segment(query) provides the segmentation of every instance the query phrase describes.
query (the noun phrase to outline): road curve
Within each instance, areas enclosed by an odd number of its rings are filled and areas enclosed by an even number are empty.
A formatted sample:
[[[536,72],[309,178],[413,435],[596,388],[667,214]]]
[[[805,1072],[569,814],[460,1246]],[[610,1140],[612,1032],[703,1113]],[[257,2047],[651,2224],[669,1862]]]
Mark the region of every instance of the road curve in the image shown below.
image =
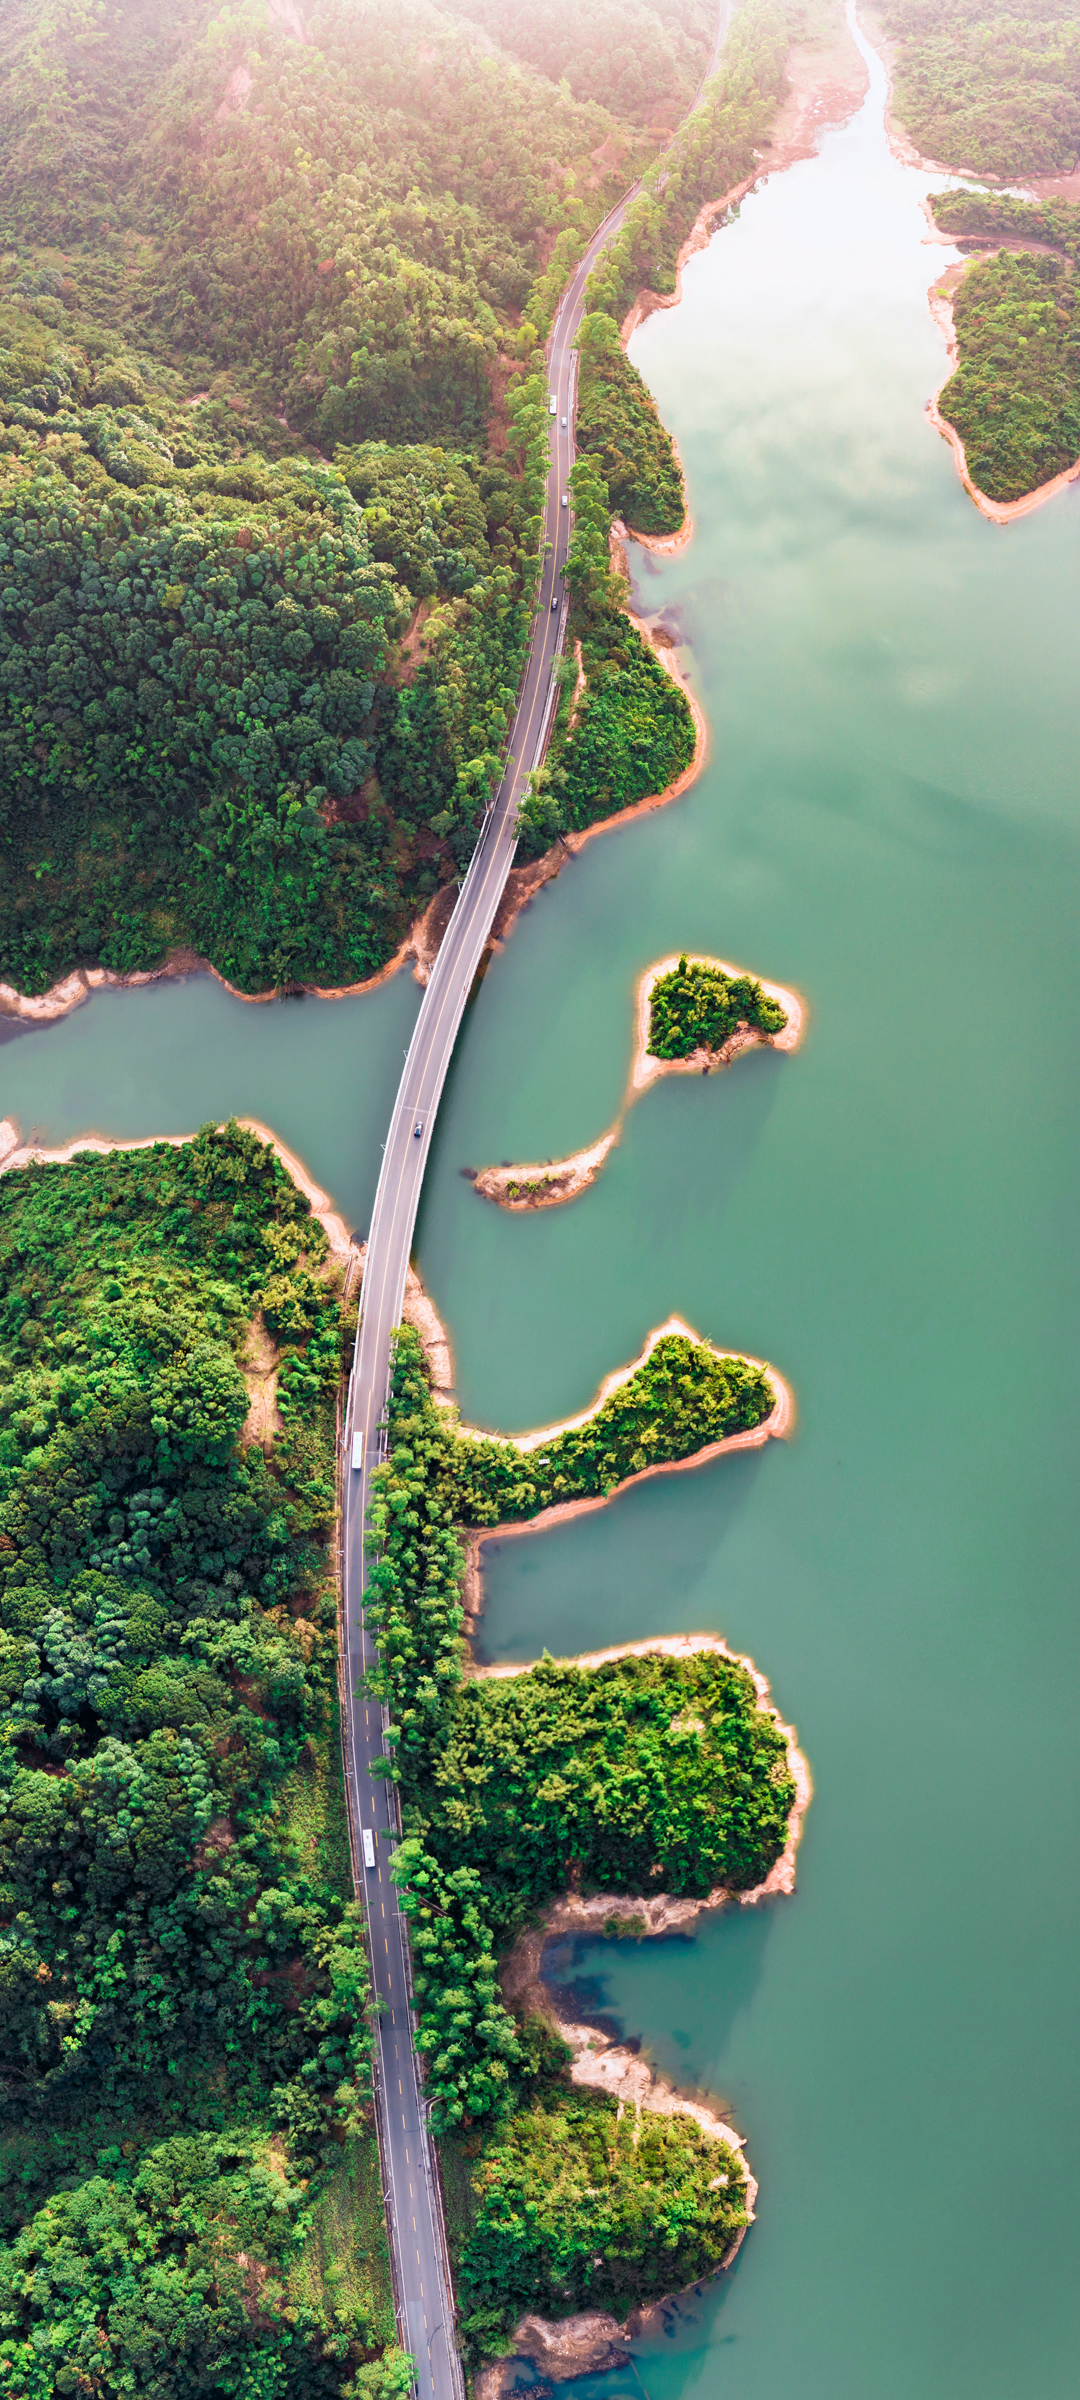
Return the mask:
[[[571,511],[561,505],[572,463],[576,355],[571,347],[583,314],[587,277],[638,194],[632,188],[594,235],[560,304],[551,342],[548,389],[556,398],[545,509],[542,569],[524,681],[509,739],[510,761],[485,823],[427,985],[394,1104],[369,1234],[356,1349],[345,1417],[342,1548],[345,1703],[343,1742],[354,1857],[368,1914],[374,1990],[382,2011],[377,2024],[376,2096],[401,2341],[415,2358],[419,2400],[464,2400],[464,2380],[453,2337],[454,2311],[441,2224],[441,2207],[411,2033],[407,1933],[389,1871],[397,1823],[392,1785],[369,1771],[383,1755],[383,1710],[355,1692],[376,1654],[364,1620],[364,1523],[370,1472],[378,1460],[378,1430],[386,1405],[391,1334],[401,1320],[407,1268],[434,1121],[461,1020],[513,859],[516,817],[528,775],[543,759],[555,695],[551,672],[565,624],[562,577],[568,547]],[[703,83],[714,70],[727,29],[731,0],[722,0],[714,45]],[[373,1833],[377,1865],[364,1870],[363,1828]],[[363,1468],[352,1470],[353,1436],[363,1433]]]

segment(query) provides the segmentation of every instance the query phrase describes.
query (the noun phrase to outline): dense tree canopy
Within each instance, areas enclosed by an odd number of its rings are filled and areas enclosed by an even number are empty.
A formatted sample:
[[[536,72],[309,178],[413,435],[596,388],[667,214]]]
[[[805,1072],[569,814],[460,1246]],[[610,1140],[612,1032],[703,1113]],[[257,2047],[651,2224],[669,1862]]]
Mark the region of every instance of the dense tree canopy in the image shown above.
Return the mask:
[[[458,2269],[466,2341],[478,2353],[499,2348],[524,2309],[557,2318],[581,2309],[602,2308],[624,2319],[633,2306],[681,2289],[712,2273],[747,2219],[745,2170],[737,2152],[684,2116],[620,2109],[612,2097],[549,2082],[532,2102],[486,2138],[474,2163],[469,2159],[473,2222],[460,2246]]]
[[[1024,0],[1013,8],[990,11],[985,0],[886,0],[883,18],[899,45],[893,107],[922,153],[948,167],[1004,179],[1072,173],[1080,159],[1080,18],[1064,12],[1050,0]]]
[[[334,1603],[325,1550],[333,1509],[334,1400],[340,1357],[338,1310],[322,1230],[270,1150],[236,1126],[189,1143],[21,1169],[0,1178],[0,1976],[6,2033],[0,2072],[0,2224],[12,2243],[0,2256],[0,2391],[76,2391],[92,2356],[102,2391],[184,2395],[196,2387],[339,2394],[358,2363],[394,2335],[380,2264],[337,2313],[317,2276],[298,2312],[292,2289],[320,2203],[348,2152],[369,2155],[367,1979],[359,1912],[351,1897],[335,1752]],[[241,1440],[249,1403],[242,1370],[254,1312],[278,1335],[282,1430],[264,1448]]]
[[[577,1877],[606,1889],[641,1890],[658,1875],[672,1888],[704,1894],[721,1881],[743,1890],[763,1877],[783,1846],[792,1797],[783,1739],[744,1668],[711,1653],[690,1661],[630,1660],[592,1673],[545,1663],[519,1679],[461,1682],[461,1557],[454,1527],[531,1516],[547,1503],[612,1488],[645,1465],[685,1456],[734,1428],[759,1422],[774,1402],[767,1376],[679,1337],[667,1339],[582,1427],[552,1439],[539,1454],[460,1432],[432,1402],[417,1338],[405,1329],[398,1335],[390,1409],[390,1458],[377,1477],[371,1521],[381,1552],[371,1572],[369,1614],[378,1634],[379,1664],[370,1686],[391,1708],[393,1769],[405,1803],[406,1833],[394,1866],[411,1926],[428,2086],[442,2128],[508,2112],[541,2068],[498,1997],[495,1960],[530,1908]]]
[[[648,1048],[651,1055],[668,1060],[689,1057],[698,1051],[717,1052],[741,1025],[770,1035],[782,1031],[788,1020],[782,1005],[765,993],[755,977],[729,975],[712,961],[688,960],[684,955],[673,969],[653,983],[650,994]]]
[[[421,0],[305,0],[302,9],[186,0],[165,13],[142,0],[14,0],[0,83],[0,572],[5,820],[0,977],[37,992],[78,964],[148,969],[174,947],[195,947],[243,990],[353,983],[380,968],[431,895],[465,864],[500,762],[521,668],[535,578],[547,429],[540,341],[589,231],[678,116],[700,76],[714,18],[703,0],[579,0],[572,11],[491,0],[479,19]],[[590,689],[565,755],[525,812],[527,850],[666,787],[693,749],[686,704],[624,623],[604,558],[600,580],[577,576],[575,603]],[[711,95],[622,238],[603,301],[668,271],[699,198],[745,165],[780,90],[785,21],[768,0],[747,0]],[[583,440],[600,464],[595,517],[615,506],[647,530],[677,520],[680,478],[641,381],[617,351],[585,368]]]

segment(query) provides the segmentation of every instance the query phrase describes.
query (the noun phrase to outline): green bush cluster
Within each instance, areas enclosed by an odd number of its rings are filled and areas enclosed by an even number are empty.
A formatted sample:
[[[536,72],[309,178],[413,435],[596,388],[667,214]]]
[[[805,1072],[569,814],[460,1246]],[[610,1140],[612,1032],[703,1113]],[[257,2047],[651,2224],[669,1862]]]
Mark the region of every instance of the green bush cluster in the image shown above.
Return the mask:
[[[699,1050],[717,1052],[739,1027],[745,1025],[770,1035],[783,1031],[788,1018],[781,1004],[768,996],[752,976],[729,977],[719,966],[705,960],[688,961],[684,954],[675,968],[654,983],[650,993],[648,1054],[667,1060],[689,1057]]]
[[[710,2275],[748,2220],[745,2168],[733,2148],[706,2133],[688,2116],[624,2110],[608,2095],[547,2084],[533,2102],[487,2136],[471,2169],[473,2223],[460,2247],[456,2270],[465,2342],[475,2355],[500,2351],[524,2310],[556,2319],[582,2309],[603,2309],[624,2320],[631,2309]]]
[[[664,1341],[586,1426],[555,1438],[539,1457],[487,1438],[465,1437],[433,1402],[417,1336],[403,1328],[396,1339],[389,1418],[390,1458],[375,1480],[370,1523],[379,1552],[371,1573],[369,1609],[380,1656],[370,1687],[390,1708],[392,1771],[402,1790],[407,1836],[395,1861],[416,1957],[421,2049],[438,2127],[446,2130],[480,2117],[502,2118],[539,2070],[529,2045],[498,1999],[494,1962],[530,1910],[579,1876],[604,1888],[640,1890],[659,1872],[671,1887],[703,1894],[721,1880],[742,1889],[761,1879],[782,1848],[793,1794],[781,1738],[744,1668],[709,1653],[689,1662],[632,1659],[592,1673],[545,1663],[521,1678],[462,1683],[459,1526],[533,1515],[549,1502],[610,1489],[644,1465],[685,1456],[736,1427],[760,1422],[774,1402],[766,1376],[677,1336]]]
[[[321,1228],[271,1150],[235,1124],[185,1143],[27,1167],[0,1178],[0,1981],[5,2029],[0,2107],[0,2392],[42,2394],[83,2388],[183,2395],[197,2386],[272,2394],[343,2393],[358,2364],[387,2338],[372,2302],[335,2311],[324,2292],[295,2305],[293,2285],[325,2184],[368,2107],[367,1968],[334,1790],[314,1839],[300,1838],[336,1743],[333,1592],[327,1569],[341,1325]],[[248,1405],[240,1358],[260,1307],[303,1383],[303,1404],[265,1452],[240,1440]]]
[[[948,167],[1007,180],[1072,172],[1080,155],[1080,23],[1049,0],[1031,0],[1002,12],[991,12],[982,0],[888,0],[883,10],[886,27],[898,44],[893,108],[922,153]]]
[[[939,394],[938,408],[963,439],[969,472],[977,488],[1000,502],[1018,499],[1080,459],[1080,335],[1072,279],[1061,259],[1004,252],[970,264],[952,302],[960,364]]]
[[[645,383],[621,349],[615,320],[598,312],[584,319],[578,337],[580,360],[576,426],[577,450],[595,457],[607,486],[611,507],[632,529],[652,534],[671,534],[683,524],[685,507],[682,478],[672,442]]]

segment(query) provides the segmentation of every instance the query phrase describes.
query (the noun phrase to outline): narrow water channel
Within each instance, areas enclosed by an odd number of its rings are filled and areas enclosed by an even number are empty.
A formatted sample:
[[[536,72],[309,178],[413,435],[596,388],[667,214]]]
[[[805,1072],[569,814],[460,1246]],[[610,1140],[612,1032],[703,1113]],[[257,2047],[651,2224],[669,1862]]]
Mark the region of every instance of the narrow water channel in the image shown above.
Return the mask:
[[[716,1920],[696,1940],[564,1951],[557,1965],[683,2084],[719,2094],[745,2133],[762,2187],[759,2221],[732,2274],[680,2311],[595,2400],[863,2400],[1072,2400],[1076,2389],[1076,1772],[1076,1183],[1080,491],[1004,532],[979,518],[922,411],[944,368],[925,289],[950,252],[924,244],[923,179],[888,156],[878,62],[866,106],[808,162],[768,182],[686,272],[683,305],[642,327],[632,346],[686,461],[697,537],[675,561],[636,560],[640,605],[684,638],[713,733],[713,762],[684,801],[588,848],[524,918],[470,1010],[440,1123],[418,1236],[420,1267],[452,1330],[463,1410],[475,1420],[515,1428],[573,1409],[673,1309],[711,1337],[774,1359],[796,1387],[801,1419],[792,1444],[636,1489],[606,1512],[494,1553],[488,1575],[487,1652],[520,1659],[679,1628],[714,1628],[757,1659],[799,1730],[817,1785],[793,1900]],[[118,1133],[182,1129],[230,1107],[268,1119],[361,1225],[416,988],[401,977],[363,1001],[245,1010],[206,980],[98,999],[62,1026],[21,1036],[0,1050],[0,1108],[54,1141],[90,1125]],[[798,1056],[751,1055],[722,1078],[673,1080],[643,1098],[598,1186],[568,1210],[510,1218],[476,1199],[462,1167],[565,1154],[611,1122],[627,1070],[632,987],[647,962],[681,946],[714,951],[806,993],[812,1025]]]

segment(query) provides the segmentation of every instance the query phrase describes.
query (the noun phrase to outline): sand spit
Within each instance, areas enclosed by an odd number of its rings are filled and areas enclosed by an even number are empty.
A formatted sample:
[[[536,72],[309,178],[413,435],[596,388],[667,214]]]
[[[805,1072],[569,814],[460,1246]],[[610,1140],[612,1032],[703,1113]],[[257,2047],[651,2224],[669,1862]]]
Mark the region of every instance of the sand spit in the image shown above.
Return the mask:
[[[952,448],[961,481],[983,516],[999,526],[1027,516],[1080,478],[1080,461],[1014,501],[998,502],[986,495],[975,483],[968,468],[965,445],[959,433],[941,413],[939,405],[941,392],[960,361],[952,298],[969,266],[982,257],[995,256],[1000,248],[1029,249],[1042,246],[999,243],[991,250],[968,255],[937,278],[927,294],[931,313],[945,335],[948,346],[947,371],[925,410],[931,423]]]
[[[681,2093],[638,2052],[607,2037],[598,2027],[570,2019],[560,2007],[558,1994],[542,1979],[546,1944],[561,1937],[615,1933],[620,1923],[640,1939],[692,1933],[701,1916],[730,1904],[750,1905],[794,1890],[796,1854],[812,1789],[809,1769],[793,1728],[784,1724],[770,1701],[768,1683],[749,1658],[738,1658],[754,1679],[760,1703],[776,1719],[787,1745],[788,1763],[796,1788],[784,1852],[762,1884],[745,1894],[719,1887],[698,1901],[661,1893],[639,1898],[626,1895],[567,1893],[552,1903],[541,1922],[521,1935],[503,1966],[500,1978],[504,2000],[515,2010],[544,2015],[571,2048],[570,2080],[611,2094],[622,2110],[690,2116],[704,2132],[742,2154],[745,2140],[710,2103]],[[606,2371],[623,2362],[627,2343],[660,2325],[667,2300],[634,2311],[624,2325],[605,2312],[591,2311],[558,2322],[527,2315],[514,2329],[515,2358],[528,2358],[552,2383]],[[583,1655],[569,1662],[589,1669],[623,1657],[656,1654],[686,1657],[706,1650],[737,1658],[716,1635],[705,1633],[664,1637]],[[513,2360],[486,2367],[476,2381],[477,2400],[500,2400],[515,2380]],[[759,2188],[746,2159],[748,2216],[752,2222]],[[719,2271],[731,2265],[745,2236],[742,2228],[721,2260]],[[490,1672],[514,1675],[528,1670],[518,1666]]]
[[[723,1069],[745,1050],[761,1046],[791,1052],[800,1045],[807,1023],[806,1001],[792,991],[759,978],[762,990],[784,1008],[788,1022],[781,1032],[772,1036],[748,1025],[739,1026],[717,1051],[699,1049],[685,1059],[663,1060],[648,1053],[650,999],[654,984],[680,963],[674,955],[647,968],[639,984],[636,1001],[635,1044],[628,1085],[620,1113],[613,1127],[596,1143],[561,1161],[484,1168],[473,1178],[476,1191],[512,1212],[559,1205],[575,1198],[596,1180],[606,1159],[620,1137],[627,1109],[647,1086],[668,1073],[704,1074]],[[749,970],[693,954],[689,963],[716,966],[732,979],[747,974]]]

